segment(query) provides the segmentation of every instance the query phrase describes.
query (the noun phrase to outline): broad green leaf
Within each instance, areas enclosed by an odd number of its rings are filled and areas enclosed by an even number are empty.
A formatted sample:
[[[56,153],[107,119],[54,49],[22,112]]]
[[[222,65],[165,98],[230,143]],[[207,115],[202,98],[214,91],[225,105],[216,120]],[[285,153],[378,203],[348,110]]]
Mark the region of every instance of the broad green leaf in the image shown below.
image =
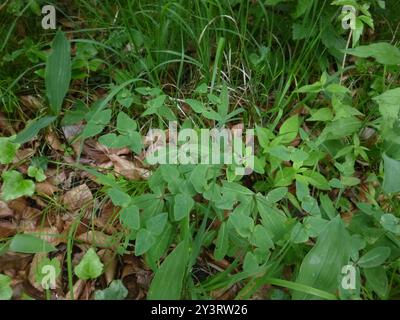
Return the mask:
[[[286,222],[287,218],[277,210],[269,205],[265,200],[260,197],[257,197],[257,207],[262,219],[262,223],[266,229],[268,233],[275,242],[282,238],[285,234],[287,230]]]
[[[95,297],[94,295],[95,300],[123,300],[127,297],[128,293],[128,291],[124,285],[123,284],[121,280],[113,280],[110,284],[108,288],[101,290],[99,290],[95,291]]]
[[[11,251],[21,253],[26,253],[30,254],[35,253],[45,253],[57,250],[53,245],[44,240],[32,235],[26,234],[16,234],[12,239],[9,248]]]
[[[373,98],[379,105],[379,110],[382,115],[385,119],[390,119],[397,120],[398,118],[399,113],[400,109],[400,88],[396,88],[387,91],[380,95]]]
[[[324,136],[328,139],[339,139],[352,134],[356,132],[361,126],[361,121],[358,119],[354,117],[346,117],[348,118],[343,118],[329,122],[327,126],[324,129],[320,137],[324,137]]]
[[[391,250],[389,247],[377,247],[373,249],[372,249],[362,256],[358,261],[358,265],[363,268],[373,268],[379,266],[386,261],[386,259],[390,256]]]
[[[12,288],[11,287],[11,279],[10,277],[3,274],[0,274],[0,300],[9,300],[12,298],[13,292]]]
[[[258,262],[256,256],[251,252],[247,252],[243,263],[243,271],[247,273],[251,274],[257,271],[259,266],[258,267]]]
[[[152,281],[147,295],[147,299],[152,300],[177,300],[181,298],[183,283],[186,273],[187,264],[189,255],[188,252],[189,249],[187,241],[183,241],[176,246],[176,247],[166,258],[156,272]]]
[[[204,106],[202,102],[197,100],[191,99],[185,99],[185,102],[197,113],[201,113],[207,110]]]
[[[94,136],[102,132],[105,126],[108,125],[111,119],[112,112],[109,108],[105,110],[98,111],[93,114],[93,115],[88,121],[81,135],[84,139]]]
[[[150,249],[146,254],[146,260],[153,271],[157,270],[158,268],[157,263],[161,257],[165,254],[173,239],[174,234],[175,230],[170,223],[167,223],[162,233],[157,237],[156,242]]]
[[[250,237],[253,231],[254,227],[254,220],[250,217],[245,215],[245,214],[235,211],[229,216],[229,220],[235,228],[238,234],[243,237],[246,238]]]
[[[262,225],[259,224],[255,226],[254,231],[251,237],[250,242],[255,246],[266,251],[274,246],[274,244],[266,228]]]
[[[131,201],[131,197],[129,195],[122,191],[116,188],[112,188],[107,191],[107,194],[111,199],[114,205],[122,207],[128,207]]]
[[[55,116],[44,116],[44,117],[37,119],[34,120],[28,123],[26,127],[20,132],[17,135],[14,141],[15,143],[22,144],[29,141],[37,135],[40,130],[48,126],[53,122],[55,121],[57,117]]]
[[[309,170],[308,170],[303,173],[303,177],[306,178],[306,181],[315,187],[322,190],[330,190],[330,186],[329,183],[324,176],[319,173],[315,171]]]
[[[135,244],[135,256],[139,256],[145,253],[155,244],[156,240],[156,239],[155,235],[148,230],[146,229],[140,229],[137,234]]]
[[[71,78],[71,48],[69,42],[62,31],[58,31],[52,44],[52,51],[47,60],[45,72],[45,78],[46,94],[48,98],[52,114],[59,115],[63,101],[68,91]]]
[[[392,214],[385,214],[381,216],[380,221],[380,222],[384,229],[393,233],[397,235],[400,235],[400,219],[396,217]]]
[[[126,227],[133,230],[138,230],[140,227],[140,219],[139,210],[137,206],[133,205],[129,205],[129,206],[124,208],[120,211],[120,215],[119,218],[122,224]]]
[[[396,47],[390,44],[385,42],[375,43],[368,45],[363,46],[359,46],[355,48],[346,50],[347,53],[355,56],[364,58],[371,57],[375,58],[379,63],[389,65],[400,65],[400,50]]]
[[[122,134],[122,133],[126,134],[137,129],[137,124],[135,120],[134,120],[125,113],[120,111],[117,117],[117,127],[118,131]]]
[[[12,142],[10,137],[0,137],[0,164],[8,164],[12,162],[20,145]]]
[[[3,183],[1,197],[6,201],[13,200],[23,196],[32,196],[35,190],[35,185],[33,181],[29,180],[25,180],[20,172],[13,170],[7,171],[2,174]]]
[[[288,191],[288,188],[286,187],[281,187],[272,190],[267,194],[266,199],[267,203],[272,204],[278,202],[283,199],[286,195]]]
[[[330,108],[322,108],[313,112],[312,110],[311,115],[312,116],[305,121],[329,121],[333,119],[333,114]]]
[[[175,196],[174,207],[174,217],[176,221],[179,221],[184,218],[189,216],[189,214],[192,209],[194,205],[194,201],[191,196],[190,196],[186,194],[179,194]]]
[[[168,219],[168,212],[164,212],[152,217],[146,221],[146,229],[156,236],[160,235],[163,231],[167,223]]]
[[[93,248],[90,248],[85,254],[78,265],[75,267],[74,271],[77,276],[81,279],[83,280],[94,279],[98,278],[102,273],[103,271],[103,265],[98,256]]]
[[[398,160],[393,159],[389,157],[385,154],[383,154],[384,166],[384,178],[383,185],[382,187],[385,193],[390,193],[399,192],[400,190],[400,178],[399,180],[400,172],[400,161]]]
[[[279,131],[279,135],[277,139],[282,143],[289,143],[293,141],[296,137],[299,129],[300,123],[298,115],[295,115],[286,120],[281,126]]]
[[[301,206],[303,209],[304,210],[314,216],[320,216],[321,213],[319,208],[317,200],[311,196],[307,195],[302,199]]]
[[[290,240],[295,244],[302,243],[306,242],[309,238],[309,236],[306,229],[305,228],[302,223],[298,222],[297,222],[295,226],[293,228],[291,234]]]
[[[129,137],[127,136],[119,136],[114,133],[109,133],[99,137],[98,141],[105,146],[111,148],[121,148],[125,147],[130,144]]]
[[[369,268],[364,270],[364,272],[367,282],[367,286],[377,293],[380,298],[385,298],[388,292],[389,286],[386,271],[383,267],[379,266],[381,267]]]
[[[43,182],[47,178],[42,168],[35,167],[33,166],[29,166],[28,168],[28,172],[27,172],[29,177],[36,178],[34,179],[38,182]]]
[[[350,237],[340,217],[337,217],[329,222],[329,223],[318,238],[316,243],[303,259],[296,282],[331,293],[335,293],[340,285],[340,278],[342,267],[349,263],[350,253],[349,245]],[[315,299],[315,296],[301,292],[295,291],[293,295],[293,299]]]
[[[201,193],[205,191],[205,188],[207,184],[207,171],[209,166],[204,164],[199,164],[197,165],[196,165],[189,178],[196,192]]]

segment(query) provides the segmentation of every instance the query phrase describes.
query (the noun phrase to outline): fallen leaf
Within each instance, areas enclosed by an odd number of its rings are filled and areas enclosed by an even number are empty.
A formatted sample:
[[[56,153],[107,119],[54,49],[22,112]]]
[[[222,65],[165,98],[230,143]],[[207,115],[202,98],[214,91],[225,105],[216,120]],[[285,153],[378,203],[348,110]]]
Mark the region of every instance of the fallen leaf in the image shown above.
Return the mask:
[[[63,204],[69,209],[74,211],[80,209],[93,200],[93,197],[91,192],[89,188],[86,184],[83,184],[65,193],[62,200]]]
[[[6,202],[0,201],[0,218],[3,218],[13,216],[14,212],[8,206]]]
[[[38,194],[44,194],[50,196],[59,191],[60,189],[49,181],[47,179],[46,181],[38,183],[36,183],[36,190]]]
[[[132,180],[136,180],[145,179],[149,178],[150,174],[150,171],[146,169],[138,167],[132,162],[119,156],[115,155],[110,155],[110,160],[113,162],[115,171],[116,173],[120,174],[126,178]]]

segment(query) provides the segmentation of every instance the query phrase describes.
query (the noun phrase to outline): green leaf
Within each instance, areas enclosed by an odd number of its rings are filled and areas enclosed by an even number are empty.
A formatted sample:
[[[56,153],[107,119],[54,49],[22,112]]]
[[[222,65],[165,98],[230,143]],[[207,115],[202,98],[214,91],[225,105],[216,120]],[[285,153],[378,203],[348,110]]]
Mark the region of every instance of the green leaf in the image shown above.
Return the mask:
[[[305,121],[329,121],[333,119],[333,114],[330,108],[322,108],[313,112],[312,110],[311,115],[312,116]]]
[[[214,253],[214,256],[216,260],[223,260],[228,251],[229,247],[229,243],[228,232],[226,222],[223,222],[220,227],[216,241],[216,245]]]
[[[71,51],[70,44],[63,32],[59,30],[56,34],[52,44],[52,51],[47,60],[45,72],[45,78],[46,94],[49,101],[51,112],[57,115],[60,113],[61,108],[64,98],[68,91],[71,78]]]
[[[137,234],[135,244],[135,256],[139,256],[145,253],[155,244],[156,240],[155,236],[149,230],[145,229],[140,229]]]
[[[0,274],[0,300],[9,300],[12,298],[13,292],[13,291],[10,285],[11,283],[11,278],[3,274]]]
[[[120,211],[120,215],[119,218],[122,224],[126,227],[133,230],[138,230],[140,227],[140,218],[139,211],[138,207],[134,205],[127,206],[129,207],[124,208]]]
[[[324,176],[319,173],[315,171],[309,170],[308,170],[303,173],[303,177],[306,178],[306,181],[317,188],[323,190],[330,190],[330,187],[329,183]]]
[[[7,171],[2,174],[3,183],[1,197],[6,201],[13,200],[23,196],[32,196],[35,190],[35,185],[33,181],[29,180],[25,180],[20,172],[13,170]]]
[[[109,133],[99,137],[98,141],[103,145],[109,148],[121,148],[125,147],[129,145],[130,141],[128,136],[121,136],[123,135],[118,136],[114,133]]]
[[[122,191],[116,188],[112,188],[107,191],[107,194],[111,199],[114,205],[122,207],[126,207],[130,204],[131,200],[131,198],[129,195]]]
[[[287,217],[283,215],[280,211],[270,206],[263,198],[257,196],[257,207],[262,219],[262,223],[266,229],[268,233],[275,242],[282,238],[286,232],[286,225]]]
[[[385,119],[390,119],[397,120],[398,118],[399,113],[400,109],[400,88],[394,88],[396,89],[389,90],[380,95],[373,98],[379,105],[379,110],[382,115]]]
[[[123,300],[127,297],[128,293],[128,291],[121,280],[114,280],[110,283],[109,287],[103,290],[99,290],[95,291],[95,297],[94,295],[95,300]]]
[[[109,109],[105,110],[102,110],[94,113],[94,114],[88,121],[81,135],[83,139],[85,139],[96,135],[102,132],[105,126],[108,125],[111,119],[112,111]]]
[[[14,141],[15,143],[22,144],[29,141],[37,135],[40,130],[50,125],[51,123],[55,121],[57,117],[55,116],[46,116],[41,118],[31,121],[22,131],[18,133]]]
[[[380,219],[380,222],[384,229],[393,233],[397,235],[400,235],[400,219],[396,217],[392,214],[383,214]]]
[[[294,227],[293,227],[290,238],[293,243],[297,244],[306,242],[309,238],[309,236],[304,226],[299,222],[298,221]]]
[[[376,59],[378,63],[389,65],[400,65],[400,50],[396,47],[388,43],[380,42],[382,43],[374,43],[369,45],[363,46],[359,46],[353,49],[347,49],[346,52],[352,55],[363,58],[372,57]]]
[[[358,261],[358,265],[363,268],[373,268],[379,266],[386,261],[386,259],[390,256],[391,250],[389,247],[377,247],[373,249],[372,249],[362,256]]]
[[[316,244],[306,255],[302,262],[296,282],[331,293],[335,293],[340,285],[341,268],[349,262],[350,254],[349,244],[350,237],[340,217],[331,220],[319,237]],[[301,292],[295,291],[293,295],[293,299],[315,299],[315,296]]]
[[[85,254],[78,265],[75,267],[74,271],[77,276],[81,279],[83,280],[94,279],[98,278],[102,273],[103,271],[103,265],[98,256],[93,248],[90,248]]]
[[[58,250],[54,246],[46,241],[39,238],[35,236],[27,234],[17,234],[12,239],[10,244],[9,249],[14,252],[31,254],[32,253],[45,253],[54,251]]]
[[[197,100],[191,99],[185,99],[185,102],[197,113],[201,113],[207,110],[204,106],[202,102]]]
[[[196,192],[201,193],[205,191],[205,188],[207,184],[207,172],[209,165],[199,164],[195,166],[195,167],[191,174],[189,179],[193,186],[196,191]]]
[[[266,250],[273,248],[274,244],[266,228],[262,225],[259,224],[255,226],[254,231],[250,240],[251,243],[255,246],[261,249]]]
[[[318,204],[317,200],[311,196],[307,195],[308,196],[303,197],[301,205],[302,209],[314,216],[319,216],[321,213]]]
[[[257,259],[255,255],[251,252],[247,252],[243,263],[243,271],[250,274],[255,273],[258,269],[259,268]]]
[[[180,221],[182,219],[189,216],[189,214],[192,209],[194,205],[194,200],[189,195],[185,194],[179,194],[175,196],[174,207],[174,217],[176,221]]]
[[[400,178],[399,180],[400,172],[400,161],[393,159],[389,157],[385,154],[383,154],[384,166],[384,178],[383,185],[382,187],[385,193],[390,193],[399,192],[400,190]]]
[[[167,223],[168,219],[168,212],[164,212],[152,217],[146,221],[146,229],[156,236],[160,235],[163,231]]]
[[[283,199],[286,195],[288,191],[288,188],[286,187],[282,187],[274,189],[267,194],[266,199],[267,203],[272,204],[278,202]]]
[[[176,300],[180,299],[183,285],[183,280],[185,277],[188,259],[189,256],[188,251],[189,250],[187,241],[183,241],[176,246],[176,247],[166,258],[156,272],[152,281],[147,295],[147,299],[152,300]]]
[[[299,129],[300,123],[298,115],[295,115],[286,120],[281,126],[279,131],[279,135],[277,139],[282,143],[289,143],[293,141],[296,137]]]
[[[12,142],[10,137],[0,137],[0,164],[8,164],[12,162],[20,145]]]
[[[137,129],[137,124],[135,120],[134,120],[125,113],[120,111],[117,117],[117,127],[118,131],[122,134],[126,134]]]
[[[388,292],[389,286],[386,271],[383,267],[377,267],[373,268],[369,268],[364,270],[364,272],[367,282],[367,286],[377,293],[380,298],[384,299],[386,296]]]
[[[253,231],[254,227],[254,221],[251,217],[247,216],[242,213],[235,211],[229,216],[229,220],[235,228],[238,234],[243,237],[245,238],[250,237]]]
[[[28,176],[29,176],[33,178],[38,182],[43,182],[47,178],[42,168],[35,167],[33,166],[29,166],[28,169]]]

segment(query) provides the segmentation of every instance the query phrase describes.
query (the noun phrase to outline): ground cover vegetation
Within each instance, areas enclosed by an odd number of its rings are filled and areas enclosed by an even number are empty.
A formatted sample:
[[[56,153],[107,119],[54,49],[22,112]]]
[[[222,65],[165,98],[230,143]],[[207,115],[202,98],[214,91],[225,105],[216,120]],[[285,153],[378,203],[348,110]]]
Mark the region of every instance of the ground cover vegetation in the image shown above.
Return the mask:
[[[195,0],[130,0],[76,1],[4,0],[0,5],[0,187],[0,299],[397,299],[400,294],[400,120],[400,3],[395,0]],[[254,128],[254,170],[250,175],[237,175],[234,164],[147,164],[143,156],[150,145],[145,132],[154,127],[165,131],[168,138],[168,123],[175,120],[180,128]],[[42,29],[42,6],[50,4],[56,7],[57,30]],[[341,8],[351,5],[356,11],[353,27],[345,28],[346,17]]]

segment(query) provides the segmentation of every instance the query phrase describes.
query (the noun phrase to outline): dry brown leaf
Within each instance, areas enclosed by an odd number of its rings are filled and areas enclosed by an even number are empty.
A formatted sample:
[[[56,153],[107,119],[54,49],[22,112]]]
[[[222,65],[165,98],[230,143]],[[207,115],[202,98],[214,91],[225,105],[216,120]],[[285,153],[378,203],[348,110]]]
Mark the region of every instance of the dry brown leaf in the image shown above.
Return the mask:
[[[13,158],[13,162],[14,164],[24,160],[26,160],[32,157],[35,153],[35,152],[33,149],[29,148],[25,149],[22,149],[18,150],[14,159]]]
[[[17,233],[17,225],[13,222],[4,221],[0,221],[0,238],[4,238],[12,236]]]
[[[65,193],[62,200],[63,204],[69,209],[74,211],[80,209],[93,200],[93,197],[91,192],[89,188],[86,184],[83,184]]]
[[[14,135],[15,133],[15,131],[5,116],[1,111],[0,114],[0,127],[3,132],[4,133],[8,133],[10,135]]]
[[[83,242],[89,244],[102,247],[109,247],[112,243],[112,238],[109,236],[100,231],[96,231],[90,230],[77,236],[75,239]]]
[[[32,256],[29,254],[23,254],[11,252],[7,252],[0,256],[0,272],[4,272],[4,274],[6,270],[12,270],[13,274],[20,270],[24,270],[28,264],[32,260]]]
[[[40,102],[39,98],[32,95],[25,95],[19,97],[20,99],[22,104],[30,110],[34,109],[38,109],[42,107],[42,103]]]
[[[115,172],[122,175],[123,176],[128,179],[135,180],[145,179],[149,178],[150,174],[150,171],[146,169],[138,167],[134,163],[119,156],[115,155],[109,155],[111,161],[113,162],[114,166]]]
[[[103,249],[98,252],[98,253],[104,265],[104,273],[106,280],[107,285],[108,285],[114,280],[116,272],[117,266],[117,261],[115,253],[112,251],[107,249]]]
[[[3,218],[13,216],[14,213],[5,202],[1,201],[0,202],[0,218]]]
[[[78,299],[81,295],[85,286],[85,281],[80,279],[79,278],[75,284],[74,283],[73,290],[73,295],[74,299]],[[71,295],[70,291],[65,295],[65,299],[67,300],[71,300]]]
[[[30,265],[29,268],[28,280],[31,285],[32,286],[37,290],[41,292],[44,290],[40,283],[39,284],[36,280],[36,274],[38,267],[38,265],[42,259],[43,260],[46,256],[46,254],[44,253],[36,253],[34,256]]]
[[[36,189],[37,193],[46,195],[51,196],[56,192],[58,192],[60,189],[49,181],[47,179],[46,181],[38,183],[36,183]]]
[[[53,150],[64,152],[64,149],[61,142],[57,136],[53,131],[49,131],[45,137],[47,142]]]

